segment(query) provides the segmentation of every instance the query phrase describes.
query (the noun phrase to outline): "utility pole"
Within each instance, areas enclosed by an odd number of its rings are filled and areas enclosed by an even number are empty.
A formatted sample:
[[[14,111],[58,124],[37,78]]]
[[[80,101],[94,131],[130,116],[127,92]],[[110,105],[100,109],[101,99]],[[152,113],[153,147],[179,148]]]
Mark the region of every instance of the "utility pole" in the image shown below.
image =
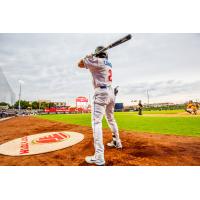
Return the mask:
[[[24,84],[24,81],[22,80],[17,81],[19,82],[20,89],[19,92],[18,107],[19,113],[20,115],[21,107],[21,98],[22,88],[22,84]]]
[[[89,104],[91,107],[91,102],[90,93],[89,96]]]

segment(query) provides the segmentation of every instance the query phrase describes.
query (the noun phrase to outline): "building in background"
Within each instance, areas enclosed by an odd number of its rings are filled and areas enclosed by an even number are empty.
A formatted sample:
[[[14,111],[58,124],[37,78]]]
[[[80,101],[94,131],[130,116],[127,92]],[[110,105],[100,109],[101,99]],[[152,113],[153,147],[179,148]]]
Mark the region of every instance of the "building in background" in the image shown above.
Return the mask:
[[[0,67],[0,102],[5,102],[11,104],[9,105],[14,105],[15,101],[15,94],[12,89],[10,85],[9,84],[9,83],[4,74],[2,69]]]
[[[51,103],[51,101],[49,100],[44,99],[40,99],[36,102],[41,103]]]
[[[65,102],[52,102],[54,103],[56,107],[63,107],[67,106],[67,103]]]

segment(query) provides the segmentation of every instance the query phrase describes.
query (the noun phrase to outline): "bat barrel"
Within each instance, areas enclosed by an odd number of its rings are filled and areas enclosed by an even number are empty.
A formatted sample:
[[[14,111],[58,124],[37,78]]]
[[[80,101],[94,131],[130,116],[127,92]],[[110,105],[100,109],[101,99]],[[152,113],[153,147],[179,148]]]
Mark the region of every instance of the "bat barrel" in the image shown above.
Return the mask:
[[[119,45],[131,39],[133,37],[131,36],[133,35],[129,34],[124,37],[111,44],[98,52],[91,55],[95,55],[94,56],[109,49]]]
[[[129,40],[133,37],[131,36],[133,35],[129,34],[125,37]]]

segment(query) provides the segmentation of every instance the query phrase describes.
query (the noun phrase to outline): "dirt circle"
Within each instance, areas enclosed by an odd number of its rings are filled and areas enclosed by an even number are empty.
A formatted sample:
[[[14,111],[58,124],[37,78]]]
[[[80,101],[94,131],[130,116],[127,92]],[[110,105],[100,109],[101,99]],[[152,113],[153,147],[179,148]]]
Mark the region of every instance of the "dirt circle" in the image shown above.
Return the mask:
[[[75,132],[67,131],[61,131],[57,132],[50,132],[42,133],[26,136],[24,136],[20,138],[15,139],[0,145],[0,154],[11,156],[23,156],[40,154],[54,151],[70,147],[78,143],[84,139],[84,138],[83,134]]]
[[[135,166],[168,166],[185,165],[189,166],[193,165],[200,166],[200,137],[186,137],[170,135],[164,135],[144,133],[140,133],[125,131],[120,131],[123,146],[122,150],[111,149],[105,146],[105,155],[106,165]],[[92,130],[91,127],[86,127],[45,120],[34,117],[17,117],[4,121],[0,122],[0,145],[11,140],[28,135],[44,132],[62,131],[64,130],[69,131],[80,132],[84,134],[84,140],[77,144],[71,147],[56,151],[43,154],[18,157],[0,155],[0,165],[7,166],[19,165],[24,166],[44,166],[48,165],[55,166],[80,166],[87,165],[84,160],[85,156],[94,154]],[[104,144],[110,141],[112,137],[110,130],[104,128]]]

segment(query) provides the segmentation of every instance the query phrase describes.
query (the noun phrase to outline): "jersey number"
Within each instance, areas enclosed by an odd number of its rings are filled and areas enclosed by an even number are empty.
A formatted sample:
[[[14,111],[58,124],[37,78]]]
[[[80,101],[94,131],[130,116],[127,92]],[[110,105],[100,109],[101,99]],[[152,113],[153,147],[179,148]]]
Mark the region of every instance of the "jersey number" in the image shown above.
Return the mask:
[[[112,82],[112,71],[113,70],[109,69],[108,74],[108,80]]]

